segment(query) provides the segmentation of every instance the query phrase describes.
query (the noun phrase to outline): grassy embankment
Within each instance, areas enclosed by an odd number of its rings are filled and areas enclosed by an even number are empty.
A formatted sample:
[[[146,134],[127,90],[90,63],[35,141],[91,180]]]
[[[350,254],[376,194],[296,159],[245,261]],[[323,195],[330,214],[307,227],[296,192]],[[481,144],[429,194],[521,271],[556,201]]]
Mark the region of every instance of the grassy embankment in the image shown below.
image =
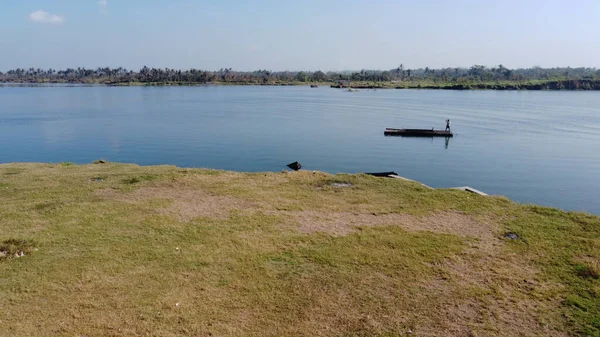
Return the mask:
[[[195,335],[277,336],[292,335],[319,336],[406,336],[410,329],[413,336],[600,336],[600,217],[528,205],[518,205],[501,197],[484,197],[457,190],[430,190],[415,182],[358,175],[332,175],[308,172],[250,174],[163,166],[145,167],[117,164],[77,165],[66,164],[0,164],[0,336],[115,336],[138,335],[168,336]]]

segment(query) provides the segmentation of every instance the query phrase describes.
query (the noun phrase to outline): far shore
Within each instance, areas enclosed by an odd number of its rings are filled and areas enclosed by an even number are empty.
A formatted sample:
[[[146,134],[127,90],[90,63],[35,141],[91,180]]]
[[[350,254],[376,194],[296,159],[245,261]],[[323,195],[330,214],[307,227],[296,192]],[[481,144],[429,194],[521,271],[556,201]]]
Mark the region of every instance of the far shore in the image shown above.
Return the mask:
[[[600,80],[581,79],[579,80],[551,80],[517,81],[473,82],[446,82],[424,81],[340,81],[318,82],[279,81],[257,82],[248,81],[230,82],[219,81],[207,82],[189,82],[177,81],[155,82],[92,82],[44,81],[16,82],[0,82],[0,85],[71,85],[75,86],[88,85],[100,85],[120,87],[129,86],[300,86],[327,87],[343,89],[423,89],[446,90],[524,90],[547,91],[600,91]]]

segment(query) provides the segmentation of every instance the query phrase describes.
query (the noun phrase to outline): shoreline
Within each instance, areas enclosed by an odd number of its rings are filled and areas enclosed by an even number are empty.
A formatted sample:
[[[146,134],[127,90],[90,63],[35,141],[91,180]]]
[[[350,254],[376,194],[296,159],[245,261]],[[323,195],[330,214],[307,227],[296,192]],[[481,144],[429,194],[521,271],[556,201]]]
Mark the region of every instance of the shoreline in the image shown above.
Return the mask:
[[[28,82],[0,82],[0,86],[43,86],[62,85],[66,87],[73,86],[99,86],[122,87],[151,86],[309,86],[320,86],[338,89],[419,89],[442,90],[484,90],[507,91],[600,91],[600,81],[583,79],[584,80],[556,80],[519,82],[515,81],[493,82],[468,82],[464,83],[448,82],[409,81],[403,82],[378,82],[358,81],[348,84],[341,84],[334,81],[324,82],[202,82],[85,82],[72,82],[60,81],[50,82],[46,81]]]
[[[198,170],[225,173],[230,173],[246,175],[264,175],[286,173],[288,174],[298,172],[309,174],[336,176],[372,176],[378,178],[393,180],[400,180],[420,185],[424,188],[434,191],[445,191],[458,190],[483,197],[498,198],[503,198],[513,203],[520,205],[528,205],[556,210],[556,211],[568,213],[577,213],[594,216],[600,216],[600,215],[586,211],[568,210],[553,206],[542,205],[531,202],[524,203],[515,201],[506,196],[497,194],[490,194],[468,185],[452,187],[432,187],[420,181],[412,179],[399,175],[395,172],[386,176],[376,176],[369,173],[363,172],[348,173],[344,172],[331,173],[323,171],[313,170],[303,170],[295,171],[287,169],[280,171],[242,171],[200,167],[184,167],[168,164],[144,165],[133,163],[117,162],[113,162],[102,159],[89,163],[57,162],[20,162],[0,163],[0,168],[14,166],[27,166],[70,167],[77,167],[96,166],[101,167],[107,165],[128,166],[132,167],[152,169],[158,167],[170,167],[179,170]]]

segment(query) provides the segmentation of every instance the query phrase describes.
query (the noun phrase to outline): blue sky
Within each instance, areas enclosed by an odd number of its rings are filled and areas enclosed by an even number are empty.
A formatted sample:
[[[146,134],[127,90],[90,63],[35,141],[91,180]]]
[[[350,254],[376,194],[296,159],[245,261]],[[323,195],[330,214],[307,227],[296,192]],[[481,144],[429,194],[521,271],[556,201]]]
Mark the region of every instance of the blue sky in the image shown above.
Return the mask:
[[[474,64],[493,65],[502,64],[508,67],[600,66],[600,1],[596,0],[520,0],[447,0],[402,1],[398,0],[305,0],[301,1],[271,0],[258,1],[140,0],[0,0],[0,70],[35,67],[48,68],[119,66],[136,69],[144,65],[156,67],[209,69],[232,68],[239,70],[335,70],[388,69],[403,64],[408,68],[469,66]]]

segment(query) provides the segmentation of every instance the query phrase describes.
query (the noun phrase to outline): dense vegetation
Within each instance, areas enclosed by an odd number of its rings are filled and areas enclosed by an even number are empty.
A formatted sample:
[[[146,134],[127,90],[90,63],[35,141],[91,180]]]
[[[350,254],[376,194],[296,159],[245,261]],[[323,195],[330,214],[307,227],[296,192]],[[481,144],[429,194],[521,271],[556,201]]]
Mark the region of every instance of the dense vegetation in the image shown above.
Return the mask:
[[[355,72],[291,71],[276,71],[260,70],[248,72],[223,69],[212,71],[193,69],[185,70],[150,68],[145,66],[138,71],[129,70],[121,67],[89,69],[83,68],[61,70],[47,69],[16,69],[0,73],[0,82],[25,83],[98,83],[114,85],[149,84],[171,85],[220,83],[225,84],[262,84],[275,85],[331,82],[335,86],[341,81],[343,86],[362,87],[390,87],[403,88],[410,87],[460,89],[543,89],[557,90],[566,89],[600,90],[600,69],[592,68],[545,68],[537,67],[522,69],[510,69],[500,65],[491,68],[479,65],[468,68],[452,68],[432,69],[428,68],[410,69],[401,66],[390,70],[363,70]]]

